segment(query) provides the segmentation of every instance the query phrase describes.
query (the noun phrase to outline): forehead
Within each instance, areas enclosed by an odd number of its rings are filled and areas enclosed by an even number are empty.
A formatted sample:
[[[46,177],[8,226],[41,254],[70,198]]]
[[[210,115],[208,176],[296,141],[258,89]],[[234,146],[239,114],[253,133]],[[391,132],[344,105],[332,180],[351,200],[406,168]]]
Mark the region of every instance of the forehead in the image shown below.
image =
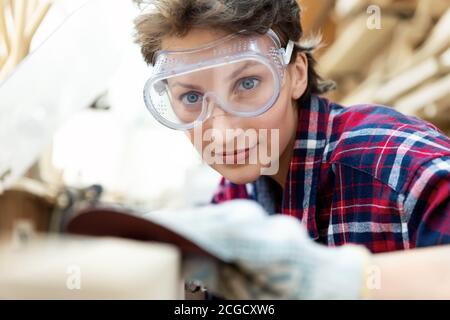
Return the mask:
[[[182,50],[194,48],[207,44],[222,38],[230,33],[225,32],[225,31],[213,29],[210,30],[197,28],[193,28],[186,34],[181,37],[177,36],[167,36],[162,38],[161,47],[162,50]]]

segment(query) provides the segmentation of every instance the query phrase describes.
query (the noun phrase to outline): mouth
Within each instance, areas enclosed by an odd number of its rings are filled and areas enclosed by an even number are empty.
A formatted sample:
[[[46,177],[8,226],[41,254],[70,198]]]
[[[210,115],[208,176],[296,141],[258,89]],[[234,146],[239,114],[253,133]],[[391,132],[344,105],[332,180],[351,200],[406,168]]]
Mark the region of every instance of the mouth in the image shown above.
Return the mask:
[[[257,142],[254,146],[243,149],[237,149],[230,151],[221,152],[217,152],[216,155],[222,159],[224,164],[246,164],[246,160],[248,159],[251,152],[256,149],[256,148],[258,144]]]

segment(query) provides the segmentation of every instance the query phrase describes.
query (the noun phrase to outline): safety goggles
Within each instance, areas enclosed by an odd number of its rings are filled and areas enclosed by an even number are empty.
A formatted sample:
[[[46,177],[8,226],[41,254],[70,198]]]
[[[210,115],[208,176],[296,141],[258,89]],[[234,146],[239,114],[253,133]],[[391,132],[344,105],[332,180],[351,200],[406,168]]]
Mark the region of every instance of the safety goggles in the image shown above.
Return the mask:
[[[211,117],[215,107],[219,107],[228,114],[241,117],[253,117],[261,115],[272,107],[278,98],[283,82],[285,69],[291,58],[294,43],[290,40],[286,48],[281,48],[280,40],[270,28],[266,34],[249,35],[242,31],[225,37],[203,46],[189,50],[161,51],[155,54],[153,65],[152,75],[145,85],[144,92],[145,104],[153,116],[164,125],[170,128],[180,130],[189,130]]]

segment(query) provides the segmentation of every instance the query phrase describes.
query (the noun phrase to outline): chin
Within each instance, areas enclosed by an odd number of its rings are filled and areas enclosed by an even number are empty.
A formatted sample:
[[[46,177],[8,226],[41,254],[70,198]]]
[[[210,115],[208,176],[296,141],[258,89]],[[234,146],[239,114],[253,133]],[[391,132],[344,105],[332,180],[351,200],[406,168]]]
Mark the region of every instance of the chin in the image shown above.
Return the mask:
[[[217,171],[228,180],[236,184],[244,184],[253,182],[257,180],[261,175],[261,169],[260,165],[251,164],[253,165],[217,165],[213,167]]]

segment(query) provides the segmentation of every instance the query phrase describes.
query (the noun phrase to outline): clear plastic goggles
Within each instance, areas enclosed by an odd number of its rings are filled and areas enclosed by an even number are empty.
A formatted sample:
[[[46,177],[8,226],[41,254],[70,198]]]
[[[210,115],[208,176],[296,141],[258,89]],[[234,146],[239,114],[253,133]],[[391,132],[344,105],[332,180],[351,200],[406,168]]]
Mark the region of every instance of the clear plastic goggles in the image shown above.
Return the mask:
[[[147,108],[158,121],[170,128],[180,130],[190,130],[210,117],[216,105],[231,115],[242,117],[254,117],[262,114],[271,108],[278,98],[283,82],[285,67],[289,62],[294,44],[290,40],[287,49],[281,48],[280,42],[274,31],[270,30],[265,35],[247,35],[242,32],[230,35],[206,45],[194,49],[171,51],[159,51],[155,56],[153,67],[152,76],[147,82],[144,89],[144,98]]]

